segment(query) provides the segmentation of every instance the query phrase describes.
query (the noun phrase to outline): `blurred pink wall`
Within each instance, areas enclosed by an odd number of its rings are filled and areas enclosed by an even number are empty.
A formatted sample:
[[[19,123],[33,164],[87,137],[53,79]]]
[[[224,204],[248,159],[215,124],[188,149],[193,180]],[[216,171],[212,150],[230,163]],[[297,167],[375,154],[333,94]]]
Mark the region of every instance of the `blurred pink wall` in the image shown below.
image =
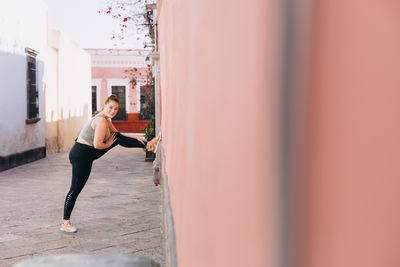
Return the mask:
[[[176,238],[178,266],[282,266],[283,256],[295,256],[287,261],[288,266],[315,267],[400,267],[400,214],[398,207],[400,200],[400,126],[397,122],[400,112],[400,52],[400,3],[396,1],[312,1],[285,1],[291,12],[283,12],[277,1],[252,0],[247,2],[162,0],[158,2],[159,34],[163,145]],[[287,167],[292,169],[286,178],[280,160],[287,144]],[[287,89],[289,108],[281,108],[282,89]],[[283,140],[278,128],[289,123],[288,139]],[[283,177],[287,180],[287,196],[278,196]],[[284,213],[293,222],[279,221]],[[278,112],[288,110],[288,118]],[[286,88],[280,81],[289,81]]]
[[[311,65],[311,84],[308,94],[310,103],[308,117],[310,122],[307,126],[309,147],[307,159],[305,203],[306,209],[304,235],[301,245],[304,249],[303,267],[400,267],[399,249],[400,245],[400,214],[399,210],[400,196],[400,126],[399,122],[400,107],[399,103],[400,95],[400,27],[400,3],[396,1],[336,1],[314,1],[314,14]]]
[[[200,1],[164,0],[158,2],[160,66],[163,143],[175,229],[178,266],[202,267],[225,266],[235,267],[252,266],[277,267],[278,226],[277,203],[277,145],[279,141],[277,124],[279,69],[279,8],[278,1],[266,0],[254,0],[238,2],[205,0]]]

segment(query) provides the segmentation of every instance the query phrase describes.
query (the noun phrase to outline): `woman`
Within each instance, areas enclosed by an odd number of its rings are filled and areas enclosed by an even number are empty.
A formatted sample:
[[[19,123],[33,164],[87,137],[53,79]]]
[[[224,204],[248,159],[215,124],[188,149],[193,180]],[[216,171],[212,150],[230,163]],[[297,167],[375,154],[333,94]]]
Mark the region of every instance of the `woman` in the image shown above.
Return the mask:
[[[102,110],[90,120],[84,126],[69,153],[69,159],[72,165],[72,180],[70,189],[66,197],[64,207],[64,219],[62,224],[60,230],[67,232],[75,232],[78,230],[70,223],[70,217],[77,198],[88,179],[90,174],[93,161],[99,158],[112,148],[118,145],[126,147],[133,147],[146,148],[150,151],[156,151],[160,139],[160,135],[148,142],[143,139],[127,137],[119,133],[110,120],[118,113],[119,101],[116,95],[110,95],[105,101]]]

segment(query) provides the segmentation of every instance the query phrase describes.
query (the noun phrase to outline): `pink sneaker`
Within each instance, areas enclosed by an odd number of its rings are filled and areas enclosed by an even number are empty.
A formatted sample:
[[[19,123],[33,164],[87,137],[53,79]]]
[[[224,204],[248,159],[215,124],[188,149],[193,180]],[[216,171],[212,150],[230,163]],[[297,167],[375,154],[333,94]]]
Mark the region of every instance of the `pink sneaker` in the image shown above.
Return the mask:
[[[63,231],[71,233],[77,232],[77,229],[73,226],[69,220],[67,221],[66,221],[61,225],[60,230]]]

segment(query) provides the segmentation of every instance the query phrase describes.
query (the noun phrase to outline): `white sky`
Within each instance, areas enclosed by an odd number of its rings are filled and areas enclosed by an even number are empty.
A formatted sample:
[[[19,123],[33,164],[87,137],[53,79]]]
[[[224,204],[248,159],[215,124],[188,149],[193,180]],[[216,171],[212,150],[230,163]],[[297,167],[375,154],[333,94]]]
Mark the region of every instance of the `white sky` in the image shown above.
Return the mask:
[[[49,13],[49,28],[60,30],[81,46],[83,48],[143,48],[143,38],[137,41],[137,37],[132,34],[123,40],[111,40],[114,30],[115,32],[120,31],[119,23],[106,14],[98,14],[98,10],[102,10],[106,9],[105,0],[43,0],[48,7]]]

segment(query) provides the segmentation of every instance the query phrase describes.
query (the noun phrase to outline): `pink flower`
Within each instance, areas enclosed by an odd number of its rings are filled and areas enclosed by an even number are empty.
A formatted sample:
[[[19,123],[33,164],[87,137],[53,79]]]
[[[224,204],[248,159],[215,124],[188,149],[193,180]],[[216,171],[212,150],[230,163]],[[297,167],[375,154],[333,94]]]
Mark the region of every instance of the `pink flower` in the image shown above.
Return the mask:
[[[128,18],[124,18],[123,21],[123,22],[127,22]]]
[[[136,68],[134,68],[135,73],[138,69]]]

